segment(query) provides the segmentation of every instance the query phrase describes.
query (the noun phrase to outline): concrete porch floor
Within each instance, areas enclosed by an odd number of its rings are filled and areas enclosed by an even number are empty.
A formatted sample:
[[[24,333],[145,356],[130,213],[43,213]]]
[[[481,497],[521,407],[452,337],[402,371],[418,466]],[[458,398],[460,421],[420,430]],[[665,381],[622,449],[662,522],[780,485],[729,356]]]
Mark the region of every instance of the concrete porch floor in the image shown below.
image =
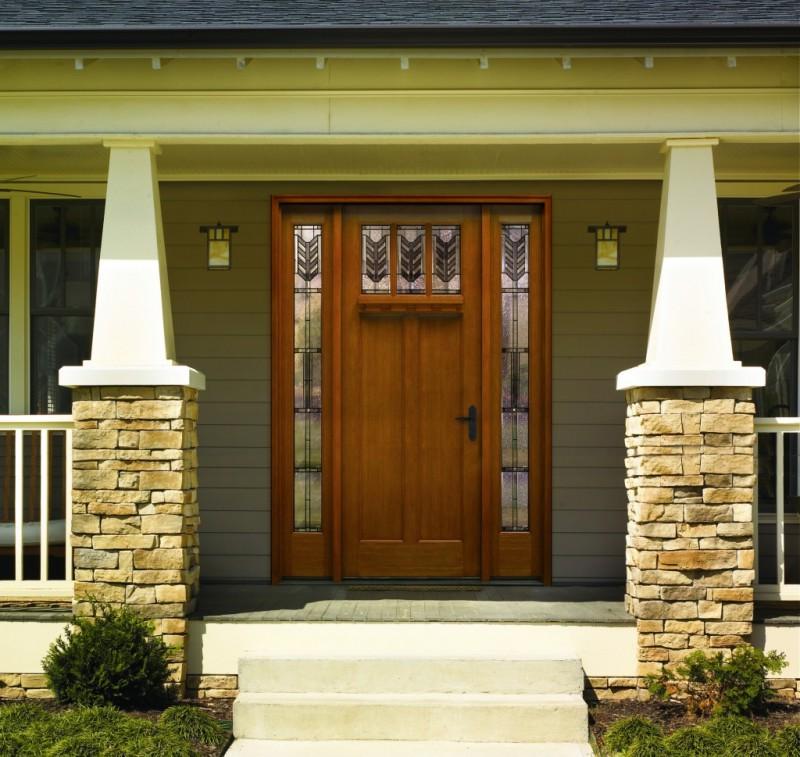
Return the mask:
[[[635,621],[624,611],[622,586],[570,586],[556,587],[509,585],[354,583],[334,584],[285,582],[279,585],[202,585],[195,619],[217,622],[405,622],[486,622],[633,625]]]

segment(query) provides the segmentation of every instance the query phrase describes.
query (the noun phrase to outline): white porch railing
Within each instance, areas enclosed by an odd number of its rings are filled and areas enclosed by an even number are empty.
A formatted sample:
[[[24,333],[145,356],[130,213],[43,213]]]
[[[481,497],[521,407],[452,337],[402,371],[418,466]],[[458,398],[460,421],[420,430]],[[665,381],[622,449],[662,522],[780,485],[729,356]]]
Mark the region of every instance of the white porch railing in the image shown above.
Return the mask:
[[[0,416],[0,534],[0,598],[71,598],[73,567],[70,541],[72,504],[72,417],[68,415],[43,415],[15,416]],[[63,557],[63,572],[59,561],[58,557]]]
[[[764,439],[766,435],[774,435],[775,441],[774,470],[775,512],[761,512],[759,506],[759,485],[757,477],[754,495],[754,539],[756,554],[756,581],[755,594],[757,599],[768,600],[800,600],[800,583],[787,583],[787,526],[792,528],[791,539],[800,543],[800,512],[786,512],[786,504],[785,438],[786,434],[800,434],[800,417],[777,417],[775,418],[755,418],[755,430],[757,434],[757,444]],[[775,525],[775,582],[765,583],[764,577],[759,575],[759,524]],[[800,549],[796,544],[792,556],[793,560],[800,560]],[[799,459],[791,459],[791,465],[797,470]],[[756,446],[756,461],[761,460]],[[765,543],[761,546],[766,551],[769,545]],[[761,470],[759,474],[763,476],[765,471]]]

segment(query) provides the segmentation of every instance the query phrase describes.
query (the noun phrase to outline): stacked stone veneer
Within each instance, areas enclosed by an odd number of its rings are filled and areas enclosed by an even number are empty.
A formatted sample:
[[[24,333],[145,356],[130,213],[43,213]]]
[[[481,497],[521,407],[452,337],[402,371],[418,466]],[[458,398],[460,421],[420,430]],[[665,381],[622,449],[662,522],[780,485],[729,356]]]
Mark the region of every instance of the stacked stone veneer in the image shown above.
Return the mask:
[[[199,515],[197,493],[197,427],[198,407],[196,390],[180,387],[92,387],[73,390],[73,516],[72,523],[75,573],[74,615],[91,616],[100,612],[97,602],[117,607],[127,605],[154,622],[155,632],[172,648],[173,678],[181,687],[185,684],[187,616],[195,606],[199,582]]]
[[[666,665],[678,662],[695,649],[730,648],[747,641],[752,629],[753,607],[754,557],[752,522],[754,476],[754,409],[749,388],[640,388],[627,392],[628,412],[626,424],[628,512],[626,609],[637,619],[639,674],[657,673]]]

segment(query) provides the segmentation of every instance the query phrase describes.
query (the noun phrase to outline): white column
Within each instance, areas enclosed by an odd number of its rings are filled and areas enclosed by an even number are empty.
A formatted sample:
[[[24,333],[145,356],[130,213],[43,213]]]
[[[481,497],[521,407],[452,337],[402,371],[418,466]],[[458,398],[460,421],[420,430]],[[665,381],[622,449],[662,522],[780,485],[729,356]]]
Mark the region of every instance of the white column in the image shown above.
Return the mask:
[[[761,368],[746,368],[733,359],[727,307],[712,150],[718,139],[675,139],[665,143],[666,161],[662,193],[647,355],[645,363],[617,374],[617,388],[680,386],[719,386],[757,387],[765,385],[765,371]]]
[[[63,367],[59,374],[60,384],[67,386],[181,385],[204,389],[204,376],[188,366],[176,365],[175,358],[173,328],[155,156],[155,142],[143,140],[109,140],[110,158],[97,290],[91,358],[78,367]]]

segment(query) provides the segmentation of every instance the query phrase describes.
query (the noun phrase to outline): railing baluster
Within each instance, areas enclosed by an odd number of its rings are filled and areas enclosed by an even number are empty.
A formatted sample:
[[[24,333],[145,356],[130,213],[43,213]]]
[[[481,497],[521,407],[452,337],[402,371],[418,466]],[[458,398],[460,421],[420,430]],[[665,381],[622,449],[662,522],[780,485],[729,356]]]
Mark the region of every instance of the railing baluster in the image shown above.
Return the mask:
[[[784,432],[779,430],[776,434],[776,553],[777,571],[776,575],[779,593],[783,588],[785,582],[784,557],[784,442]]]
[[[759,472],[759,433],[755,434],[753,453],[754,455],[754,470],[755,474],[754,478],[753,497],[753,538],[754,560],[754,584],[757,588],[759,584],[759,549],[758,545],[759,537]]]
[[[73,580],[73,559],[71,541],[72,499],[72,429],[68,428],[65,432],[65,474],[64,478],[65,494],[65,578],[68,582]]]
[[[14,461],[15,477],[14,510],[14,528],[15,545],[14,549],[15,563],[15,581],[23,581],[23,552],[24,548],[23,535],[23,518],[24,452],[24,429],[15,429],[15,446]]]
[[[48,579],[49,537],[49,431],[41,428],[40,435],[40,513],[40,580],[44,581]]]

